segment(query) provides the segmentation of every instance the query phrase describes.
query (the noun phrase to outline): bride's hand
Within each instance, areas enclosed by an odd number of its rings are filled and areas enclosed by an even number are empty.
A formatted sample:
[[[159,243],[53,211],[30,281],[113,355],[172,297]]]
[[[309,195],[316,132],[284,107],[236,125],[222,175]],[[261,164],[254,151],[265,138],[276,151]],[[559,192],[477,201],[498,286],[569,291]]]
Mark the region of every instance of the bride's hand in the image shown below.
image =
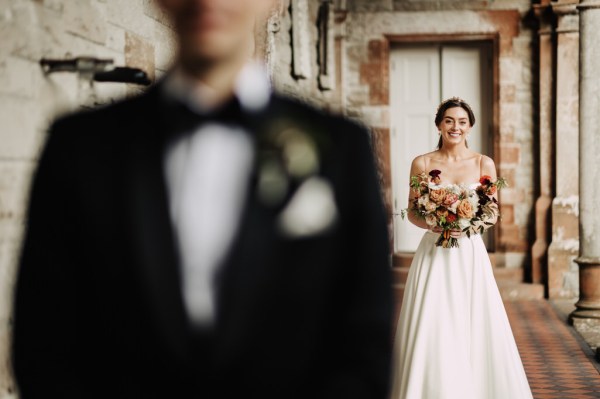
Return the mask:
[[[462,235],[462,230],[458,229],[450,229],[450,236],[454,238],[460,238]],[[436,225],[430,229],[432,232],[440,234],[444,232],[443,228],[440,227]]]
[[[454,238],[460,238],[462,235],[462,230],[458,229],[451,229],[450,232],[450,236]]]

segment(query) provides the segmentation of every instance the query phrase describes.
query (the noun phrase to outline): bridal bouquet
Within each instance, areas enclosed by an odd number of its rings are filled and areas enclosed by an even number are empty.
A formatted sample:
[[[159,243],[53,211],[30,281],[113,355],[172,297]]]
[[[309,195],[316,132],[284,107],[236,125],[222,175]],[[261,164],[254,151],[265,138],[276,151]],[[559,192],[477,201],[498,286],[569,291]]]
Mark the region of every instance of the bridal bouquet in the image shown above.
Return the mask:
[[[451,230],[462,230],[469,238],[471,234],[483,233],[486,227],[492,226],[499,215],[497,200],[493,196],[497,190],[507,186],[506,181],[502,178],[498,178],[494,183],[488,175],[481,177],[478,186],[474,188],[461,184],[441,185],[440,170],[432,170],[428,174],[424,173],[411,177],[411,189],[414,195],[409,208],[402,211],[401,215],[403,219],[409,209],[416,215],[424,220],[432,228],[436,226],[442,228],[442,232],[435,245],[445,248],[459,247],[458,239],[451,236]]]

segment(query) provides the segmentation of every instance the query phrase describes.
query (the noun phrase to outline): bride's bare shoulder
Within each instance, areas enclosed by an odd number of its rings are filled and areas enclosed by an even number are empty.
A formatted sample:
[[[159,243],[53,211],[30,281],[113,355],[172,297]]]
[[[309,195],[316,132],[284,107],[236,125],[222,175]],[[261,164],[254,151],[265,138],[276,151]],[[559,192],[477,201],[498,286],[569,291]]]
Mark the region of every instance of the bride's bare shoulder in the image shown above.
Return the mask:
[[[497,172],[496,170],[496,166],[492,158],[489,157],[485,155],[481,155],[481,168],[482,174],[486,174],[495,177]]]
[[[435,158],[435,156],[439,151],[435,150],[437,151],[434,151],[417,156],[413,161],[413,163],[416,162],[420,162],[424,163],[431,160]]]
[[[488,156],[484,155],[481,155],[482,158],[481,159],[482,165],[487,166],[494,166],[495,164],[492,158]]]
[[[420,155],[414,158],[411,165],[411,171],[414,173],[419,173],[426,172],[426,167],[427,163],[431,160],[433,156],[437,151],[432,152]]]

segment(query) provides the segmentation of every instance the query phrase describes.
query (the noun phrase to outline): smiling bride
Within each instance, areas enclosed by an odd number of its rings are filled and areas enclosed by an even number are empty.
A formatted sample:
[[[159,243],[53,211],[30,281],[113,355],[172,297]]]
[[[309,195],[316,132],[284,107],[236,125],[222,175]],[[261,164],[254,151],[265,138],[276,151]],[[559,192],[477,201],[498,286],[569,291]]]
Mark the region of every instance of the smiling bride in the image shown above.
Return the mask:
[[[395,340],[395,363],[392,399],[530,399],[532,395],[501,298],[493,274],[489,257],[478,229],[468,231],[453,229],[445,232],[459,243],[451,249],[435,245],[442,231],[441,227],[429,224],[409,208],[408,217],[413,224],[426,230],[413,259],[406,284]],[[454,97],[441,103],[434,119],[440,136],[437,150],[417,157],[412,161],[411,176],[423,175],[435,170],[434,185],[459,185],[473,189],[479,187],[482,175],[493,182],[497,180],[496,168],[492,159],[468,149],[467,138],[476,118],[469,105],[460,98]],[[415,193],[412,189],[408,204],[415,204],[414,197]],[[490,228],[496,221],[497,216],[484,225]]]

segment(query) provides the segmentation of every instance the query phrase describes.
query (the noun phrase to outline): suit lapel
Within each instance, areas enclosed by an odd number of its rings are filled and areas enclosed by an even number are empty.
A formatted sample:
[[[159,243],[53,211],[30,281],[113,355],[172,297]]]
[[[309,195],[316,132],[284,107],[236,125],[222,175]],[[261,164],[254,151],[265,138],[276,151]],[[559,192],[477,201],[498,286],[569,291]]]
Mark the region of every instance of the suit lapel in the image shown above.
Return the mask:
[[[275,219],[285,204],[286,200],[274,206],[264,205],[257,194],[258,160],[254,166],[238,231],[235,239],[231,246],[227,260],[220,270],[218,277],[219,286],[218,301],[218,352],[221,360],[226,362],[228,358],[237,356],[243,350],[251,347],[253,327],[262,325],[260,317],[267,316],[256,311],[265,308],[261,303],[267,290],[272,288],[270,282],[274,280],[273,266],[278,264],[280,246],[278,242],[281,238],[275,229]],[[259,135],[267,133],[281,124],[280,116],[284,115],[281,102],[273,95],[267,108],[258,113],[245,115],[244,125],[251,131],[256,143],[260,145]],[[290,194],[294,187],[290,187]]]
[[[187,350],[187,335],[189,331],[184,311],[181,293],[179,261],[175,247],[174,234],[170,219],[163,165],[164,140],[166,127],[164,121],[159,88],[155,86],[137,102],[140,109],[131,114],[142,116],[129,127],[134,133],[130,151],[131,156],[128,181],[130,182],[129,201],[135,261],[150,314],[153,318],[161,338],[175,355],[181,358],[185,357]]]

